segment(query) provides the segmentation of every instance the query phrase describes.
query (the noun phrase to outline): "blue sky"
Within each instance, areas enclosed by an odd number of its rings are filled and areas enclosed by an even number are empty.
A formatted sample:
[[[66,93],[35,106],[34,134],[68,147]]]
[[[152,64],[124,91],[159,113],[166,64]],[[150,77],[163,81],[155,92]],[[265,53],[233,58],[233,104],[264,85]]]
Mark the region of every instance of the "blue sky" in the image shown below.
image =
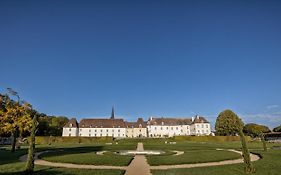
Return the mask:
[[[213,123],[219,112],[227,108],[232,109],[242,117],[245,122],[254,122],[268,125],[272,127],[281,124],[281,18],[281,1],[274,0],[261,1],[257,0],[241,1],[214,0],[166,1],[33,1],[9,1],[1,0],[0,5],[0,59],[1,63],[0,76],[0,91],[4,92],[6,87],[11,87],[18,91],[23,99],[30,102],[38,111],[51,115],[62,115],[79,118],[88,117],[101,117],[110,116],[111,108],[114,104],[117,116],[123,117],[128,120],[133,120],[138,117],[161,116],[192,116],[196,114],[205,116]]]

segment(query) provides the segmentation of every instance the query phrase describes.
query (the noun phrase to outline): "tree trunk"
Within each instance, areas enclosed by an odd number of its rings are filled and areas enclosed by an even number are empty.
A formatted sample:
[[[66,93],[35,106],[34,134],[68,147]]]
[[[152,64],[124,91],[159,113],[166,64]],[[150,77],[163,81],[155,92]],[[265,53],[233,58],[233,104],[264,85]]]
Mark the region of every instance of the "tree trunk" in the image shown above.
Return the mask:
[[[10,141],[12,141],[11,146],[11,152],[15,152],[16,142],[16,133],[14,132],[12,132],[11,135],[12,140]]]
[[[264,151],[267,151],[267,147],[266,142],[264,136],[264,134],[261,134],[261,140],[263,144],[263,147]]]
[[[248,149],[247,144],[243,131],[241,131],[243,130],[239,131],[240,139],[241,139],[242,149],[242,154],[245,166],[245,173],[253,173],[255,172],[255,168],[253,166],[251,162],[250,155],[250,153]]]
[[[34,168],[34,164],[35,148],[35,135],[37,124],[37,116],[35,113],[35,117],[34,115],[32,122],[31,136],[30,145],[29,143],[28,157],[27,159],[25,171],[28,173],[29,173],[33,172]]]

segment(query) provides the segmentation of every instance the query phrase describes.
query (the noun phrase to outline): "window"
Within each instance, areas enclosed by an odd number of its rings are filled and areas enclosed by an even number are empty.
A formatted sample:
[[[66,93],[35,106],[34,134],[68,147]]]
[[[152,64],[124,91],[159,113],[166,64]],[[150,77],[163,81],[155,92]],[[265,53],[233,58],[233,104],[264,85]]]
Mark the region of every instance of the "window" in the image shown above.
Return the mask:
[[[97,135],[98,134],[95,134],[95,138]]]
[[[120,132],[120,129],[118,129],[118,132]]]
[[[105,135],[108,136],[108,134]]]
[[[206,128],[208,128],[208,125],[206,125]]]
[[[105,131],[108,132],[108,129]]]
[[[91,134],[89,134],[89,137],[91,137]]]
[[[171,130],[173,130],[173,127],[171,127]]]
[[[162,130],[162,126],[160,129]]]
[[[91,132],[91,129],[89,129],[89,132]]]
[[[114,129],[112,129],[112,132],[114,132]]]
[[[102,136],[102,134],[99,135]]]
[[[176,127],[176,130],[178,130],[178,127]]]
[[[71,128],[68,130],[71,131]]]
[[[97,132],[96,128],[95,131],[96,132]]]
[[[71,136],[71,133],[69,133],[69,136]]]
[[[70,124],[69,127],[72,127],[74,125]]]
[[[155,131],[157,129],[155,126]]]
[[[168,127],[165,128],[168,130]]]
[[[204,125],[202,123],[202,128],[204,128]]]

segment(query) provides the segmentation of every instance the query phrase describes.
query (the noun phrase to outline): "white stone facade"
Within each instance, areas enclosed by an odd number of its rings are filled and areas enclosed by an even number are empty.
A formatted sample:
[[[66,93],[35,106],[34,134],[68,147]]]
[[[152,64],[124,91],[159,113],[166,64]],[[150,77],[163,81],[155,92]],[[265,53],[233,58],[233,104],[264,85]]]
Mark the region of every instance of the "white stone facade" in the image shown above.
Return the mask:
[[[75,137],[79,136],[84,137],[104,137],[125,138],[148,137],[164,137],[183,136],[194,135],[198,136],[203,135],[211,135],[211,127],[209,122],[203,117],[195,116],[197,117],[187,118],[150,118],[146,123],[140,117],[137,122],[126,122],[121,119],[84,119],[80,121],[80,124],[77,123],[76,119],[71,119],[69,123],[63,128],[63,132],[62,136],[67,137]]]

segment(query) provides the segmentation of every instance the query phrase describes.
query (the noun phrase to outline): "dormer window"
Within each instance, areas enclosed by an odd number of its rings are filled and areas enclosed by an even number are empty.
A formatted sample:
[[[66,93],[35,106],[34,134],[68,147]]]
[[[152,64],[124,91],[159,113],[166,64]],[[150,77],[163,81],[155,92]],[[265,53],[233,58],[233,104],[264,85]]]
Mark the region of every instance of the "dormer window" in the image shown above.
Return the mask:
[[[162,122],[162,125],[164,125],[164,122]]]
[[[71,127],[72,127],[72,123],[68,126]]]

